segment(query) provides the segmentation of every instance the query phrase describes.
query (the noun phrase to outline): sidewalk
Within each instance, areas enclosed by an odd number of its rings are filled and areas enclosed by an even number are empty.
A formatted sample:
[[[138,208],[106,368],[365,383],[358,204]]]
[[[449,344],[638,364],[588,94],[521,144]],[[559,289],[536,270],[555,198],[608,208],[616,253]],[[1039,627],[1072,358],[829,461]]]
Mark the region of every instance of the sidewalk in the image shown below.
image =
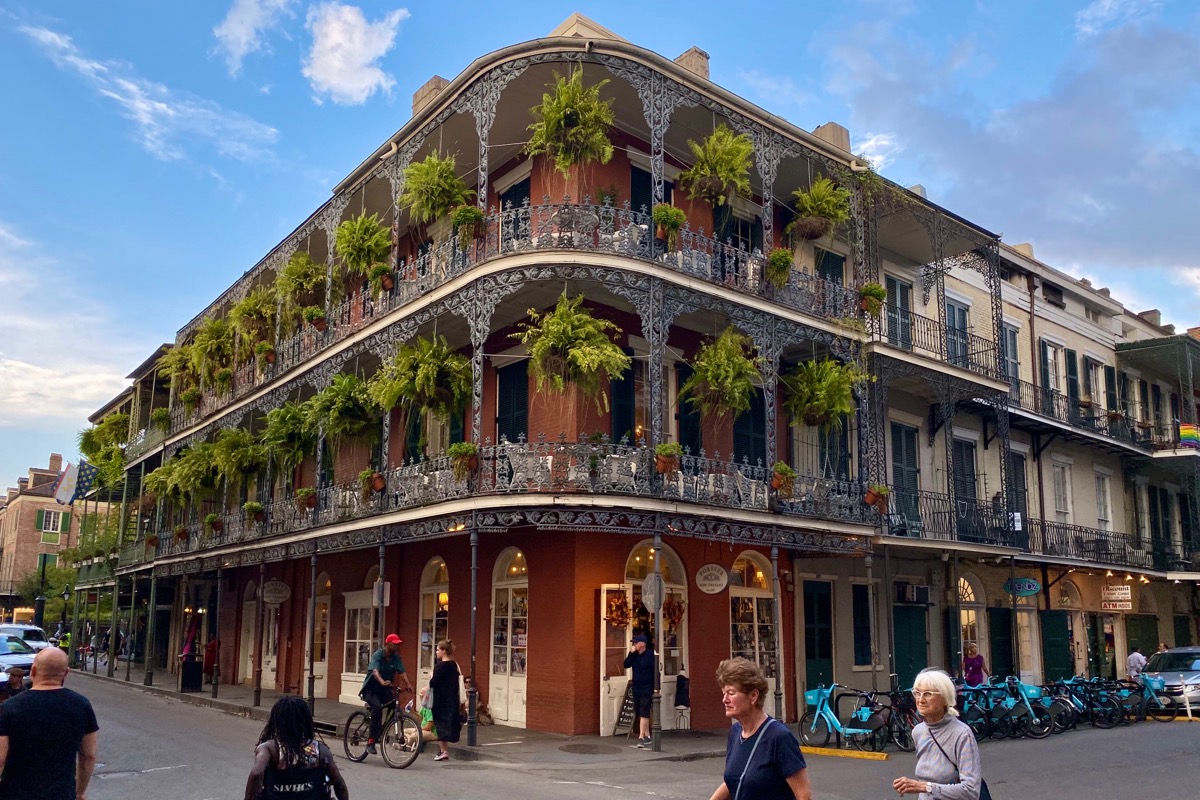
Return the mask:
[[[477,727],[477,746],[466,746],[466,727],[459,743],[451,746],[456,761],[483,761],[544,766],[591,764],[618,761],[687,761],[705,758],[725,758],[726,731],[663,731],[660,751],[637,749],[633,738],[590,735],[572,736],[534,731],[500,725]],[[138,665],[131,666],[129,683],[125,682],[126,662],[118,661],[114,677],[109,678],[103,663],[96,674],[81,668],[70,673],[82,680],[99,680],[123,684],[129,688],[265,722],[273,702],[284,693],[263,689],[260,706],[253,706],[253,690],[250,686],[219,684],[217,699],[211,696],[211,685],[206,684],[200,693],[181,693],[176,690],[178,675],[155,670],[153,686],[144,686],[144,670]],[[327,738],[340,737],[344,723],[351,713],[363,707],[320,698],[315,701],[315,719],[319,729]],[[341,754],[340,742],[330,743],[336,754]]]

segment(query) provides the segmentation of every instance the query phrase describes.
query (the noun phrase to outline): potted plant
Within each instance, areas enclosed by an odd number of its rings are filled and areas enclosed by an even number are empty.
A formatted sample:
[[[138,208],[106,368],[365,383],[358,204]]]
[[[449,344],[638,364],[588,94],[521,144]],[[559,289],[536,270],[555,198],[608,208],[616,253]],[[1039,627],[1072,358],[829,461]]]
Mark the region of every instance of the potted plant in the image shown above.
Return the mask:
[[[468,204],[476,194],[474,190],[469,189],[457,173],[456,160],[453,154],[442,158],[437,152],[429,154],[423,161],[415,161],[406,168],[404,174],[404,189],[397,201],[398,206],[409,211],[414,222],[421,226],[425,226],[446,216],[452,208]]]
[[[879,513],[885,515],[888,513],[888,500],[890,492],[889,487],[883,484],[873,483],[869,483],[864,496],[864,503],[870,506],[874,506]]]
[[[180,396],[180,399],[183,403],[186,411],[190,414],[194,412],[198,407],[201,396],[201,390],[197,387],[193,386],[183,391]]]
[[[859,288],[860,308],[863,312],[876,317],[880,316],[883,306],[887,299],[886,289],[880,284],[876,282],[868,282]]]
[[[217,391],[221,394],[228,392],[232,385],[234,375],[232,369],[225,367],[215,372],[214,376],[214,380]]]
[[[548,85],[540,103],[529,110],[534,122],[528,127],[531,136],[524,150],[528,156],[544,156],[548,164],[566,180],[570,178],[574,167],[588,168],[593,163],[608,164],[615,151],[607,133],[615,121],[611,100],[601,100],[600,91],[609,82],[606,78],[590,86],[584,86],[582,64],[565,77],[555,72],[553,85]]]
[[[377,263],[369,269],[368,278],[374,290],[373,293],[377,299],[384,291],[389,292],[393,290],[395,284],[393,271],[389,265],[385,263]]]
[[[265,510],[262,503],[255,501],[249,501],[243,504],[243,510],[247,517],[247,521],[262,522],[265,516]]]
[[[282,307],[282,329],[289,334],[294,328],[297,321],[304,322],[303,312],[306,308],[324,304],[326,298],[327,268],[325,264],[316,262],[306,252],[300,251],[293,255],[280,270],[275,281],[275,290]],[[340,282],[335,281],[332,288],[335,292],[341,286]],[[331,300],[337,302],[335,295]]]
[[[149,421],[150,427],[164,433],[168,433],[171,425],[170,409],[164,407],[155,409],[150,414]]]
[[[156,548],[159,542],[159,538],[158,534],[153,532],[147,534],[145,537],[145,545],[149,548]]]
[[[275,334],[278,306],[277,293],[274,283],[252,288],[246,296],[232,307],[229,313],[229,319],[238,340],[243,360],[252,349],[258,356],[258,343],[272,341]]]
[[[610,377],[622,375],[632,360],[613,340],[622,332],[614,322],[593,317],[582,305],[583,295],[570,300],[564,291],[553,310],[540,314],[534,308],[528,311],[532,323],[522,323],[523,330],[510,335],[529,349],[530,368],[539,391],[551,391],[561,394],[566,392],[568,385],[576,386],[583,396],[594,401],[598,410],[608,411],[608,396],[605,390],[610,386]]]
[[[754,149],[753,144],[747,134],[737,134],[721,123],[701,144],[689,139],[687,143],[693,154],[693,165],[679,175],[679,181],[687,190],[690,198],[706,200],[714,209],[724,205],[735,193],[746,197],[750,194],[749,171],[752,165]]]
[[[208,531],[212,533],[220,533],[223,529],[223,522],[220,516],[215,513],[208,513],[205,518],[205,526]]]
[[[819,175],[807,191],[798,188],[794,193],[795,206],[798,216],[785,228],[785,233],[793,234],[807,240],[815,240],[832,234],[832,231],[849,219],[850,197],[848,190],[838,186],[829,179]]]
[[[840,425],[843,418],[855,410],[853,392],[857,385],[870,378],[856,362],[841,363],[829,357],[822,359],[801,362],[784,381],[789,390],[783,404],[795,425],[799,422],[826,430]]]
[[[1078,406],[1082,409],[1089,409],[1093,407],[1093,401],[1090,395],[1083,395],[1078,398]]]
[[[319,332],[324,332],[328,325],[324,309],[317,306],[308,306],[303,311],[303,316],[306,322],[310,324]]]
[[[1115,423],[1123,421],[1125,418],[1123,412],[1118,409],[1110,409],[1107,413],[1107,418],[1110,423]]]
[[[390,229],[381,223],[376,213],[368,216],[365,212],[356,217],[342,221],[337,228],[335,236],[335,249],[344,264],[348,274],[365,278],[371,275],[376,265],[387,260],[391,252],[392,245]]]
[[[790,498],[794,490],[794,483],[797,475],[795,471],[785,462],[781,460],[774,463],[772,468],[773,472],[771,482],[771,487],[778,492],[779,497],[784,498]]]
[[[784,288],[787,284],[790,277],[793,265],[793,253],[789,249],[776,247],[772,249],[768,256],[765,277],[768,283],[778,289]]]
[[[302,487],[295,490],[293,499],[297,510],[302,512],[308,509],[316,508],[317,504],[317,495],[315,489],[308,487]]]
[[[342,438],[373,440],[380,432],[381,412],[372,400],[365,381],[353,374],[335,374],[328,385],[305,403],[310,430],[323,430],[335,453]]]
[[[173,532],[174,536],[177,541],[187,541],[188,537],[188,531],[186,525],[180,524],[175,526]]]
[[[654,206],[652,212],[652,220],[657,227],[656,236],[664,241],[667,251],[672,252],[677,249],[680,230],[686,222],[686,216],[683,210],[666,203],[661,203]]]
[[[719,337],[702,345],[692,363],[693,373],[681,388],[679,397],[693,404],[703,416],[711,416],[719,419],[731,415],[735,416],[749,408],[755,384],[761,377],[757,359],[748,354],[750,339],[729,326]]]
[[[658,473],[669,476],[673,475],[679,470],[680,460],[683,455],[683,449],[681,444],[677,442],[668,442],[659,444],[655,448],[655,468]]]
[[[261,370],[265,365],[273,365],[276,361],[277,355],[274,347],[270,342],[262,341],[255,344],[255,354],[258,361],[258,365]]]
[[[485,216],[483,210],[477,206],[464,204],[455,208],[451,215],[452,224],[456,233],[459,249],[468,250],[477,238],[483,235],[484,229],[483,224]]]
[[[477,446],[472,442],[458,442],[450,445],[447,451],[447,455],[451,460],[452,469],[455,481],[463,482],[478,466]]]

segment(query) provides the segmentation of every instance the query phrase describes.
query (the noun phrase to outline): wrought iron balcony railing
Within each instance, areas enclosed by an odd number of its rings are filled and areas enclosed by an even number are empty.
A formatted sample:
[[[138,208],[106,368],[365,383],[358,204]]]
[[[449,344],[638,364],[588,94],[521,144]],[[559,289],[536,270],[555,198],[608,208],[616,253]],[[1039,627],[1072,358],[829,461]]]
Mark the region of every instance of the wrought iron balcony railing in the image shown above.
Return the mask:
[[[1009,528],[1010,522],[1008,513],[987,503],[972,499],[958,498],[953,499],[948,495],[925,491],[914,491],[892,488],[888,497],[888,512],[884,521],[884,531],[892,535],[1007,546],[1014,546],[1015,537]]]
[[[126,446],[126,456],[127,460],[135,459],[161,444],[165,438],[165,434],[161,429],[152,427],[140,430]]]
[[[1120,411],[1106,409],[1088,399],[1075,400],[1057,390],[1038,387],[1027,381],[1016,379],[1009,379],[1011,383],[1010,394],[1010,403],[1024,410],[1047,417],[1079,429],[1105,436],[1136,446],[1146,448],[1151,447],[1151,428],[1135,422]]]
[[[169,525],[160,533],[157,554],[168,556],[293,533],[336,523],[464,498],[520,494],[580,494],[648,497],[703,505],[873,525],[875,512],[863,504],[864,485],[856,481],[834,480],[800,474],[795,479],[790,497],[780,497],[771,487],[771,470],[714,456],[684,454],[665,474],[658,471],[654,451],[648,447],[606,442],[569,442],[564,439],[510,442],[481,446],[472,464],[457,464],[445,455],[393,468],[383,473],[386,485],[380,493],[364,489],[358,481],[325,486],[316,491],[314,507],[289,496],[266,504],[260,521],[236,509],[220,515],[219,530],[196,523],[185,526],[184,536],[177,536]]]
[[[941,322],[892,305],[885,305],[879,318],[868,316],[868,327],[873,339],[901,349],[929,356],[949,364],[992,378],[1000,378],[998,350],[993,341],[968,331],[947,326]]]

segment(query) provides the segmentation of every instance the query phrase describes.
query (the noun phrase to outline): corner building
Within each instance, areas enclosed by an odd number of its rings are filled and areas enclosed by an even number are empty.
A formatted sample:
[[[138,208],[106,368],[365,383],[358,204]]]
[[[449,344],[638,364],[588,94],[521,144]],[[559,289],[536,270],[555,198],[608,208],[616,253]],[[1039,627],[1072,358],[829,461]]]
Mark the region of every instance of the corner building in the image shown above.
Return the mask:
[[[336,187],[332,198],[178,332],[174,348],[190,346],[302,252],[325,269],[324,327],[276,325],[264,334],[273,354],[269,364],[233,349],[220,382],[202,381],[188,397],[150,366],[137,373],[138,412],[127,451],[126,539],[115,581],[118,601],[172,608],[154,632],[174,655],[219,639],[218,679],[308,694],[355,703],[367,660],[386,632],[399,631],[410,676],[427,681],[436,640],[449,635],[497,723],[569,734],[612,733],[627,684],[621,664],[635,631],[646,630],[663,656],[663,728],[724,725],[710,678],[719,660],[742,654],[763,664],[790,720],[803,712],[803,692],[821,682],[886,687],[890,671],[907,683],[920,666],[957,659],[968,610],[992,621],[988,640],[1023,654],[1027,628],[996,586],[1011,575],[1096,569],[1096,548],[1051,557],[1048,542],[1103,538],[1033,521],[1047,512],[1030,506],[1029,462],[1068,442],[1105,458],[1115,499],[1128,464],[1195,463],[1190,452],[1158,459],[1159,451],[1033,411],[1026,426],[1019,386],[1037,360],[1023,353],[1017,376],[1004,341],[1014,312],[1015,266],[1034,274],[1042,267],[1000,245],[996,235],[869,173],[838,124],[803,131],[709,82],[707,56],[695,47],[672,62],[575,14],[549,36],[482,56],[451,82],[435,76],[414,97],[413,117]],[[390,413],[373,422],[374,440],[324,436],[294,463],[259,465],[243,479],[147,503],[146,475],[233,429],[261,433],[268,411],[314,396],[344,374],[368,379],[405,342],[437,333],[471,362],[471,403],[448,423]],[[538,392],[514,334],[532,309],[549,310],[564,291],[616,326],[632,366],[612,381],[604,411],[578,395]],[[613,107],[613,159],[565,182],[540,158],[524,155],[531,110],[556,75],[578,69]],[[676,399],[700,344],[731,326],[749,338],[764,375],[745,414],[715,423]],[[397,208],[408,166],[433,153],[453,154],[485,217],[472,236],[451,235],[447,218],[423,227]],[[754,142],[751,194],[719,213],[675,188],[692,157],[687,140],[704,138],[720,123]],[[787,416],[784,379],[799,363],[828,358],[861,364],[874,377],[856,392],[856,412],[827,433]],[[332,246],[339,223],[374,212],[392,231],[388,289],[380,292],[345,271]],[[851,189],[851,221],[821,241],[785,242],[789,197],[821,175]],[[1183,601],[1193,632],[1191,584],[1170,584],[1194,547],[1195,482],[1174,481],[1175,559],[1138,568],[1160,584],[1159,609]],[[683,210],[688,222],[673,250],[657,240],[648,209],[663,201]],[[657,561],[669,613],[659,631],[641,592]],[[767,282],[765,253],[782,244],[792,251],[793,264],[783,287]],[[656,473],[654,446],[669,441],[686,447],[677,472]],[[478,445],[475,469],[457,475],[447,449],[460,440]],[[859,287],[884,284],[889,298],[878,317],[861,311]],[[789,497],[771,487],[772,465],[782,459],[798,473]],[[694,679],[691,709],[674,708],[680,675]],[[870,483],[891,486],[883,509],[863,502]],[[982,605],[952,590],[960,578],[989,597]],[[381,492],[361,488],[364,469],[383,476]],[[1195,417],[1194,389],[1171,389]],[[153,428],[155,406],[169,409],[169,424]],[[1163,441],[1178,432],[1162,407]],[[1078,585],[1081,604],[1100,588]],[[1114,510],[1108,536],[1125,526]],[[1134,320],[1149,339],[1162,331]],[[1116,302],[1097,303],[1124,320]]]

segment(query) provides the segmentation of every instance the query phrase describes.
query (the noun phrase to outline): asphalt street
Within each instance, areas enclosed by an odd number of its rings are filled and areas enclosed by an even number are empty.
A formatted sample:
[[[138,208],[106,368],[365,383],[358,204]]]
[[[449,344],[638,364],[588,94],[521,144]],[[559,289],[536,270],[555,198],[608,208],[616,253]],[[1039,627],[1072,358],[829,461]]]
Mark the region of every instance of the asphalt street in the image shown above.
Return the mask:
[[[93,800],[223,800],[242,797],[254,745],[262,725],[258,722],[144,693],[133,688],[73,675],[67,684],[90,697],[100,722],[99,763],[88,797]],[[1148,722],[1109,731],[1084,729],[1041,741],[985,742],[982,754],[986,777],[996,799],[1093,800],[1097,797],[1175,798],[1196,797],[1196,753],[1200,751],[1200,724]],[[612,760],[581,764],[563,763],[564,753],[549,753],[531,763],[512,764],[489,761],[436,763],[426,752],[406,771],[391,770],[376,757],[357,765],[340,758],[340,743],[331,742],[354,798],[389,797],[400,791],[407,798],[557,798],[599,800],[645,797],[707,799],[720,779],[724,761],[711,758],[688,762]],[[895,753],[886,763],[819,756],[810,759],[811,780],[819,800],[878,800],[892,796],[890,779],[912,772],[913,756]]]

